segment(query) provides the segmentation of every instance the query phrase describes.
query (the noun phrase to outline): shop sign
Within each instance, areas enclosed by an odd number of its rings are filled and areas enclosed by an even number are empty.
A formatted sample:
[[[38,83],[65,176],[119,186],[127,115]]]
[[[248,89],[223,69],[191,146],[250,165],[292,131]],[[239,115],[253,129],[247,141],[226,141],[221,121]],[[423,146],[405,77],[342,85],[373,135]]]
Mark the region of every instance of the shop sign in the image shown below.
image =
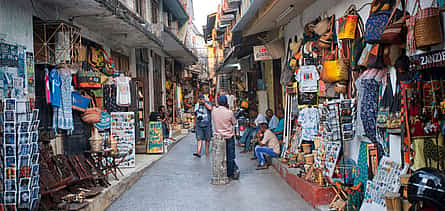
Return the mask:
[[[254,60],[257,61],[267,60],[271,60],[273,59],[267,48],[263,45],[259,45],[261,46],[255,46],[253,47],[254,55]]]
[[[420,70],[437,67],[441,67],[445,65],[445,50],[436,50],[438,51],[433,51],[423,54],[416,55],[411,57],[411,62],[416,66],[414,67],[416,70]]]

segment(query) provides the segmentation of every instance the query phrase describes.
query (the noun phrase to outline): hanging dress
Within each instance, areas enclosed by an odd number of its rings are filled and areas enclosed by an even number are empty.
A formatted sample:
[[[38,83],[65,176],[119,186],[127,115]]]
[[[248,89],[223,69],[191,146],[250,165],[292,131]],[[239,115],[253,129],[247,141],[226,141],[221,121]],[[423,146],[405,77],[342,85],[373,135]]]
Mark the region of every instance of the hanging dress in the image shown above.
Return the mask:
[[[70,134],[74,128],[73,124],[72,103],[71,88],[72,78],[70,70],[60,69],[59,73],[61,81],[61,107],[54,107],[53,116],[53,127],[56,129],[68,130]]]

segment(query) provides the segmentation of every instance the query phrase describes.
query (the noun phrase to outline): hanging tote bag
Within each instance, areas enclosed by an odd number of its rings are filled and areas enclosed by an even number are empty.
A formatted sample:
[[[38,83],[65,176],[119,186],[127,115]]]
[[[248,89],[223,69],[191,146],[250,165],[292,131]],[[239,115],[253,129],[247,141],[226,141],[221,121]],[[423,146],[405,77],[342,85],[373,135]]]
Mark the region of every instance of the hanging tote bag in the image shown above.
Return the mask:
[[[90,98],[83,96],[78,92],[72,92],[72,108],[75,110],[82,111],[80,112],[85,112],[88,107],[89,103],[90,105],[91,100]]]
[[[371,5],[371,7],[370,14],[365,26],[366,30],[365,31],[365,41],[368,43],[379,43],[380,41],[381,36],[387,24],[391,14],[391,4],[387,1],[378,0],[374,0]]]
[[[420,0],[417,0],[417,8],[418,10],[416,15],[415,32],[416,47],[419,48],[435,45],[442,43],[443,39],[440,12],[439,8],[435,7],[434,6],[435,1],[433,0],[431,7],[422,9],[420,5]]]
[[[338,51],[338,49],[333,50],[333,46],[332,49],[330,53],[332,55],[326,55],[324,56],[325,60],[323,63],[323,71],[321,72],[320,79],[324,81],[325,82],[331,83],[340,81],[344,81],[348,80],[348,70],[347,66],[343,60],[342,58],[339,58]]]
[[[356,38],[356,34],[359,17],[357,13],[356,5],[352,4],[345,12],[344,16],[339,18],[338,39],[342,40],[347,39],[354,39]]]
[[[403,12],[403,16],[397,20],[394,21],[397,10],[398,5],[401,3],[401,0],[398,0],[389,19],[384,31],[382,32],[380,43],[385,44],[401,44],[405,42],[406,38],[407,29],[406,24],[406,20],[408,17],[406,10],[406,3],[402,2]]]
[[[100,88],[101,88],[101,77],[100,73],[94,72],[95,71],[90,71],[80,70],[77,75],[77,81],[79,88],[93,89]]]
[[[92,103],[89,105],[92,105],[92,107],[88,107],[82,115],[81,118],[83,122],[90,124],[94,124],[100,122],[101,116],[101,112],[100,108],[96,107],[95,98],[93,97]]]

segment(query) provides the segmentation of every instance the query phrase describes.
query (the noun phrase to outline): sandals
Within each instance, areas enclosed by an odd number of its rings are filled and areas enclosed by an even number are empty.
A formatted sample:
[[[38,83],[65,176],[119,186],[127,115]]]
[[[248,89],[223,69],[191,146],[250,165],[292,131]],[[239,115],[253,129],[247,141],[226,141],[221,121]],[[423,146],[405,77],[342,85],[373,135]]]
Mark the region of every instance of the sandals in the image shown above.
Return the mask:
[[[193,153],[193,156],[195,156],[199,158],[201,158],[201,155],[197,153]]]
[[[263,170],[268,169],[268,165],[266,164],[263,165],[258,167],[257,166],[256,170]]]

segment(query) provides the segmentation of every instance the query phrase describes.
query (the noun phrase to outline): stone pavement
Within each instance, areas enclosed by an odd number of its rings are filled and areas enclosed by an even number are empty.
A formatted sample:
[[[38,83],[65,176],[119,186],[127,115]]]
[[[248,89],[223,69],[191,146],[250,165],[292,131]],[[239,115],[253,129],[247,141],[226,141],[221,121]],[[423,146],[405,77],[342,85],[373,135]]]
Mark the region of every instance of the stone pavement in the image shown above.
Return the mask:
[[[121,210],[243,210],[262,210],[266,211],[273,210],[305,210],[315,210],[298,196],[279,176],[272,168],[256,172],[256,162],[249,160],[250,155],[242,154],[237,154],[237,162],[241,171],[241,177],[239,181],[232,181],[227,185],[215,186],[210,184],[211,178],[211,158],[205,156],[198,158],[191,156],[196,147],[195,136],[191,134],[178,143],[169,153],[151,166],[144,174],[139,181],[109,207],[108,211]]]

